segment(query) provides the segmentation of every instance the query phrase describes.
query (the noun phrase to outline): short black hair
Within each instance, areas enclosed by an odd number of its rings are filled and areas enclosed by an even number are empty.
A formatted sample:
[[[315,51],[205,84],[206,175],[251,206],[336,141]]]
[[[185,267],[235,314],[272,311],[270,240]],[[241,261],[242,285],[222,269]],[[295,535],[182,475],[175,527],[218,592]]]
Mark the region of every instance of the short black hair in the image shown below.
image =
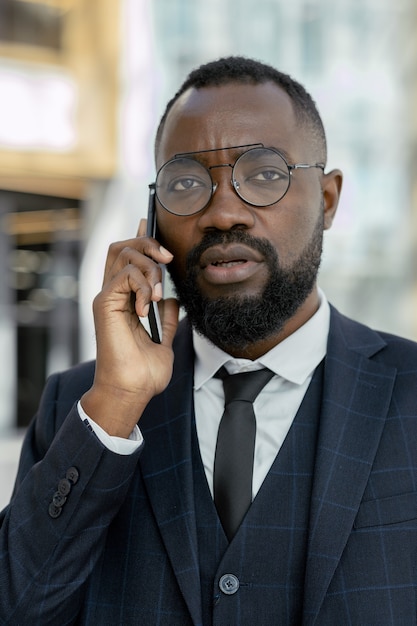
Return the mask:
[[[156,133],[155,146],[157,152],[166,119],[172,107],[176,101],[184,92],[190,88],[196,89],[220,86],[232,83],[249,84],[255,85],[271,81],[285,91],[292,101],[295,113],[299,121],[307,127],[316,143],[320,161],[326,164],[327,154],[326,136],[322,120],[313,99],[303,86],[287,74],[281,72],[269,65],[253,59],[240,56],[230,56],[206,63],[191,71],[175,95],[167,104]]]

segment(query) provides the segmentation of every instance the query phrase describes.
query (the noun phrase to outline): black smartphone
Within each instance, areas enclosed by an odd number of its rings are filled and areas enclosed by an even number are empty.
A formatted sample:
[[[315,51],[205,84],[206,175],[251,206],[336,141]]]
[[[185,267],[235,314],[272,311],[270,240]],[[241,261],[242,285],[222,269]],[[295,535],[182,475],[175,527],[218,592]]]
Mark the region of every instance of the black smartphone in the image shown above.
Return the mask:
[[[156,343],[161,343],[162,335],[162,329],[158,306],[156,302],[152,301],[151,300],[149,309],[148,320],[151,338]],[[147,228],[146,235],[150,237],[155,237],[156,225],[155,196],[155,189],[154,185],[150,185],[149,188],[148,215],[147,213]]]

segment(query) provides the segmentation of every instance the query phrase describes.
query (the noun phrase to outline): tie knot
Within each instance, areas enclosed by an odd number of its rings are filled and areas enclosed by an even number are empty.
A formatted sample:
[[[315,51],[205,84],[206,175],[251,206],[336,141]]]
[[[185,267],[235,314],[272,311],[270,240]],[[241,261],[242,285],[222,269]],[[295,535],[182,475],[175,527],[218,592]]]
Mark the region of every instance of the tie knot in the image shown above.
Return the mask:
[[[253,403],[256,398],[262,389],[269,381],[273,376],[273,372],[265,368],[259,370],[229,375],[223,366],[215,376],[221,378],[223,382],[225,398],[225,405],[235,401],[244,401]]]

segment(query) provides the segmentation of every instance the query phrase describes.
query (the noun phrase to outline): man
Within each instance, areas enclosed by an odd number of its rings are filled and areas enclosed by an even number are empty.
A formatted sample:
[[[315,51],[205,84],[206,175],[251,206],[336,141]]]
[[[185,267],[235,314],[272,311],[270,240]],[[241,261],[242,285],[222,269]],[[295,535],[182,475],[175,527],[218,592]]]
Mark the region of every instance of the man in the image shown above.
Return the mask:
[[[259,62],[232,56],[195,69],[168,106],[158,130],[156,145],[156,239],[144,236],[143,224],[136,238],[110,246],[102,290],[94,302],[98,359],[50,379],[24,445],[14,496],[3,515],[1,535],[1,620],[9,624],[123,624],[314,625],[409,625],[416,623],[417,475],[417,346],[409,341],[373,331],[346,318],[330,307],[316,284],[324,230],[330,227],[336,211],[343,175],[337,170],[325,172],[326,146],[322,123],[310,96],[294,80]],[[256,434],[254,453],[246,451],[247,435],[238,454],[229,443],[218,462],[226,380],[241,381],[263,367],[272,373],[254,403]],[[252,499],[231,529],[217,496],[224,477],[217,474],[223,463],[228,475],[232,457],[244,462],[253,455]],[[161,303],[162,343],[153,342],[137,318],[148,314],[151,301]],[[166,264],[188,317],[177,328],[178,306],[173,298],[162,302],[161,268]],[[239,490],[246,470],[243,466],[230,498]]]

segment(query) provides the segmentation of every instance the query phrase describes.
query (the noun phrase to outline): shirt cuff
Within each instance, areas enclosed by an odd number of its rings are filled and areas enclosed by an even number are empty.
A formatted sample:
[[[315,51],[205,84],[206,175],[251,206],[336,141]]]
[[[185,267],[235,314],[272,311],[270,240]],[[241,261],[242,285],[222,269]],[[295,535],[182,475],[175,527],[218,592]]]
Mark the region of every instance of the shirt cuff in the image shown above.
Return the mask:
[[[134,453],[143,443],[143,437],[138,426],[135,427],[128,439],[115,436],[111,436],[85,413],[80,401],[78,401],[77,407],[79,415],[82,421],[86,422],[91,428],[103,445],[112,452],[122,455],[129,455]]]

